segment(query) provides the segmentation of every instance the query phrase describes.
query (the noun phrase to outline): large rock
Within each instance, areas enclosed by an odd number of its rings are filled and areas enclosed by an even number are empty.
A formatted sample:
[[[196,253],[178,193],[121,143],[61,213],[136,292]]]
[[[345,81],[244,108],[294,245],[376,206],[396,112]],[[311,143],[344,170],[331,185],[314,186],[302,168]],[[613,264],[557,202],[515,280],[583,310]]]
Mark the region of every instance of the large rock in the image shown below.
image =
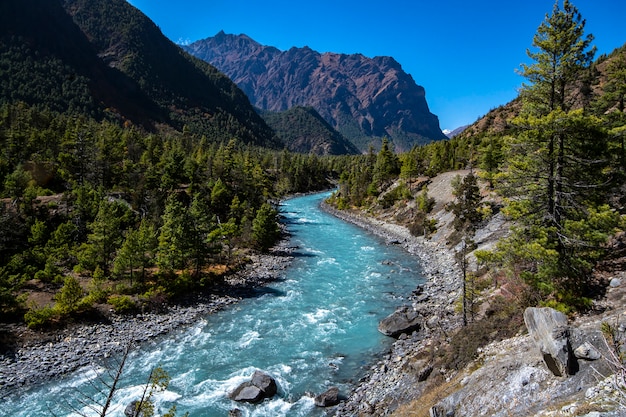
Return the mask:
[[[547,366],[555,376],[561,376],[572,375],[576,369],[576,360],[573,354],[569,338],[570,331],[567,318],[564,314],[551,308],[531,308],[526,309],[524,313],[524,320],[529,332],[539,349]]]
[[[397,338],[402,334],[407,334],[420,329],[419,313],[407,307],[404,307],[397,310],[379,322],[378,330],[384,335]]]
[[[267,398],[273,397],[277,392],[277,385],[275,379],[269,375],[263,372],[259,371],[255,371],[251,379],[251,384],[261,389]]]
[[[266,398],[272,398],[277,392],[277,385],[274,379],[269,375],[260,371],[255,371],[250,381],[247,381],[238,386],[234,391],[229,394],[229,398],[235,401],[253,403],[258,403],[262,401]]]
[[[127,417],[143,417],[145,412],[138,410],[138,407],[140,402],[139,400],[135,400],[128,404],[124,411],[124,415]]]
[[[321,407],[330,407],[339,404],[339,391],[337,387],[332,387],[325,392],[315,397],[314,401],[316,406]]]

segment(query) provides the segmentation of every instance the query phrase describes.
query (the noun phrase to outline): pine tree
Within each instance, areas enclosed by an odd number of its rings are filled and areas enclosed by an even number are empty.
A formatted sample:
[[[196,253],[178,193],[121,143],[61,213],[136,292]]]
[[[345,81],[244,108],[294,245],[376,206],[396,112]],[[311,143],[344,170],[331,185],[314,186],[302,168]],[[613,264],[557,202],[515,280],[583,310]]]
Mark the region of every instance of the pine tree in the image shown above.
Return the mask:
[[[506,138],[504,145],[508,156],[502,173],[497,175],[499,190],[510,200],[504,212],[520,221],[523,226],[511,235],[506,250],[516,254],[516,262],[520,262],[526,281],[539,290],[543,297],[551,297],[570,305],[585,303],[585,297],[591,293],[589,274],[592,258],[597,257],[597,246],[602,239],[587,240],[592,234],[579,232],[579,222],[589,218],[590,213],[599,210],[606,223],[597,223],[596,236],[607,236],[617,224],[618,217],[611,216],[604,204],[602,192],[609,180],[608,136],[600,120],[573,108],[582,102],[578,96],[580,84],[596,50],[589,47],[593,37],[584,35],[585,22],[574,6],[567,0],[563,0],[563,10],[555,3],[553,11],[539,27],[533,41],[536,51],[527,53],[535,63],[522,66],[521,74],[530,82],[522,87],[523,114],[512,121],[517,130],[513,136]]]
[[[278,215],[275,209],[268,203],[264,203],[258,210],[252,225],[253,237],[257,247],[263,251],[267,251],[276,241],[280,235],[280,231],[278,225]]]

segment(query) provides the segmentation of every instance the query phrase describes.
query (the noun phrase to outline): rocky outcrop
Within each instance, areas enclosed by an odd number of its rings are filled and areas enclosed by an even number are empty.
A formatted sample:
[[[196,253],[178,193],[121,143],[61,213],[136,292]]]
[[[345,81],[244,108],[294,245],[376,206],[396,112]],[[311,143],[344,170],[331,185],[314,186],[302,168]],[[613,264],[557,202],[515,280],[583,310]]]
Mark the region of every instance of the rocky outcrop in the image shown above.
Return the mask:
[[[281,51],[274,47],[262,45],[244,35],[230,35],[220,32],[215,36],[184,47],[190,53],[212,64],[231,78],[248,96],[252,104],[264,110],[283,111],[295,106],[312,106],[326,121],[365,152],[371,139],[386,136],[392,140],[397,151],[408,151],[412,146],[446,138],[440,129],[437,117],[430,112],[425,97],[425,90],[412,79],[392,57],[383,57],[370,58],[357,54],[320,53],[306,47]]]
[[[253,403],[258,403],[267,398],[272,398],[277,392],[277,385],[275,380],[269,375],[260,371],[255,371],[250,380],[243,383],[236,388],[233,392],[229,394],[229,398],[235,401]]]
[[[576,366],[569,338],[570,332],[567,317],[562,313],[550,308],[535,308],[531,307],[526,309],[524,313],[524,321],[529,332],[535,343],[539,349],[548,368],[555,376],[565,376],[573,374],[576,370]]]
[[[409,334],[420,329],[420,317],[417,311],[411,309],[405,306],[397,310],[379,322],[378,330],[384,335],[396,338],[403,334]]]
[[[336,387],[332,387],[315,397],[314,402],[317,407],[330,407],[339,404],[339,389]]]

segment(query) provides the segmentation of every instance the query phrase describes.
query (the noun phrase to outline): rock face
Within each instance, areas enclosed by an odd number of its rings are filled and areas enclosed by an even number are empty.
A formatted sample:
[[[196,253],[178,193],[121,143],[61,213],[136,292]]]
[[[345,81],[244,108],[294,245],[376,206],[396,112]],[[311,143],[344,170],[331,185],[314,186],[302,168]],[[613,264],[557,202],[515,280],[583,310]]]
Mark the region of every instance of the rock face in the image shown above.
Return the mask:
[[[420,329],[420,323],[419,314],[415,311],[407,307],[403,307],[395,311],[395,312],[388,316],[379,323],[378,330],[386,336],[397,338],[402,334],[408,334]]]
[[[212,64],[231,78],[248,96],[253,105],[264,110],[283,111],[295,106],[312,106],[331,125],[362,150],[366,150],[372,138],[390,137],[397,151],[407,151],[414,145],[447,138],[440,129],[437,117],[430,112],[426,101],[424,88],[416,84],[410,75],[404,72],[399,63],[390,57],[369,58],[359,54],[320,53],[306,47],[281,51],[274,47],[262,45],[245,35],[230,35],[220,32],[215,36],[184,47],[188,52]]]
[[[255,371],[250,381],[247,381],[238,386],[229,396],[230,399],[240,402],[257,403],[261,402],[266,398],[272,398],[277,392],[277,385],[274,379],[267,374],[260,371]]]
[[[550,308],[536,308],[532,307],[526,309],[524,313],[524,320],[529,332],[543,356],[544,361],[552,373],[556,376],[564,376],[573,374],[575,371],[575,361],[569,339],[569,330],[567,318],[564,314]]]
[[[339,391],[337,387],[332,387],[325,392],[315,397],[314,401],[316,406],[321,407],[330,407],[339,404]]]

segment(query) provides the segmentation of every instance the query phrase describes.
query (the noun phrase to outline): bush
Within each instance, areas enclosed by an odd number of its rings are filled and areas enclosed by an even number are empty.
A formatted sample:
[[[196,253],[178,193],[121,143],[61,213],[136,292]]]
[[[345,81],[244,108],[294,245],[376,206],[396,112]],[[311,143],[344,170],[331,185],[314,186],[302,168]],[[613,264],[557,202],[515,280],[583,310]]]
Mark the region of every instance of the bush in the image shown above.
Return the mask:
[[[68,314],[77,310],[79,303],[83,295],[83,291],[77,279],[72,276],[67,276],[64,281],[64,284],[60,291],[56,296],[57,305],[56,306],[59,311],[64,314]]]
[[[31,307],[25,314],[24,319],[26,323],[29,328],[34,329],[40,328],[47,325],[54,319],[58,318],[58,312],[54,307],[46,306],[42,308]]]
[[[416,203],[417,207],[421,212],[426,214],[431,212],[434,207],[435,203],[435,199],[429,196],[425,186],[422,191],[416,198]]]
[[[410,233],[414,236],[420,237],[423,236],[425,237],[437,231],[437,222],[435,219],[431,219],[427,218],[425,213],[419,212],[414,218],[412,223],[408,226]]]
[[[113,306],[114,310],[118,313],[123,313],[131,311],[136,308],[136,304],[130,296],[126,295],[111,295],[106,301]]]

